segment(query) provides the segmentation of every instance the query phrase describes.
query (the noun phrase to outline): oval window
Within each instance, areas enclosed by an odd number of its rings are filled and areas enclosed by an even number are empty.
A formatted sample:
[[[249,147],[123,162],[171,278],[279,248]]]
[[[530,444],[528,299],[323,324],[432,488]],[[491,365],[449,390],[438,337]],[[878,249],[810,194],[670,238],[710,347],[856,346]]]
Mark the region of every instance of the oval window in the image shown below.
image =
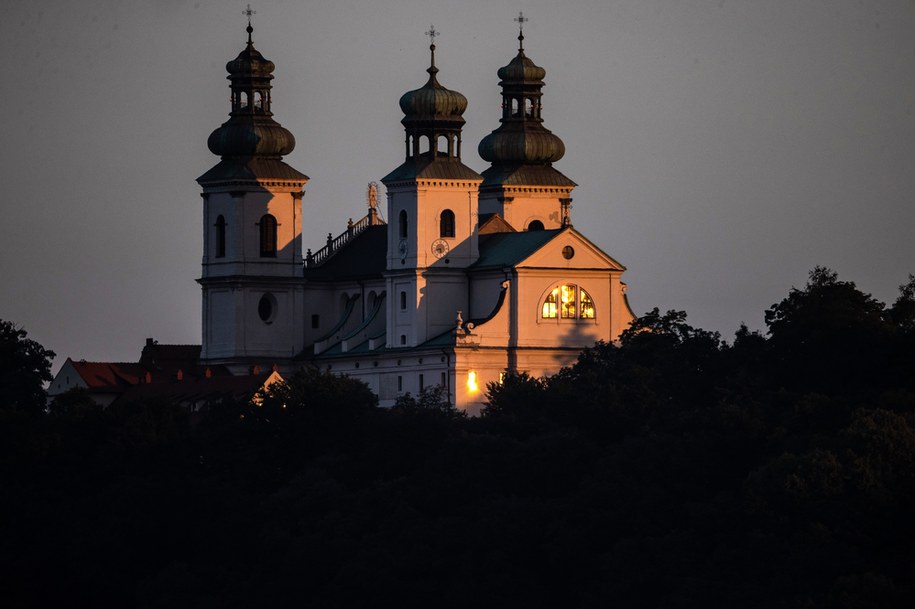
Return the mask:
[[[267,293],[260,298],[258,305],[258,315],[263,322],[269,324],[274,320],[276,314],[277,306],[275,297],[271,294]]]
[[[566,260],[571,259],[574,255],[575,253],[573,248],[572,247],[567,245],[568,246],[563,247],[562,250],[562,255]]]

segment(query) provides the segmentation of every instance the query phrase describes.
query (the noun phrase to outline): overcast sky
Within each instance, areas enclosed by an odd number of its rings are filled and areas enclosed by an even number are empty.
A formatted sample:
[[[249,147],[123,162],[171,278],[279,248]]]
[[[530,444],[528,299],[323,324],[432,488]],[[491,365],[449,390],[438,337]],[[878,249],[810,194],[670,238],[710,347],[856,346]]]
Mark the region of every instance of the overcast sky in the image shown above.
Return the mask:
[[[741,322],[763,329],[763,310],[803,284],[813,265],[826,265],[888,303],[915,268],[915,5],[912,0],[473,0],[336,0],[324,2],[266,0],[253,3],[256,47],[277,65],[272,106],[277,120],[295,134],[298,145],[286,161],[311,177],[304,201],[304,247],[316,249],[364,212],[366,183],[378,180],[403,160],[400,94],[425,84],[430,23],[437,29],[439,81],[469,98],[463,162],[480,172],[486,167],[475,151],[480,139],[498,126],[500,98],[496,71],[514,56],[517,46],[515,16],[524,10],[527,55],[547,71],[543,102],[545,125],[565,141],[567,155],[555,166],[580,185],[573,193],[573,224],[627,268],[630,302],[638,315],[653,307],[685,309],[693,324],[731,336]],[[56,369],[66,358],[135,361],[146,336],[173,343],[199,343],[202,204],[195,179],[218,161],[206,148],[207,135],[227,118],[229,107],[225,64],[245,47],[244,4],[217,0],[5,0],[0,30],[2,93],[0,97],[0,186],[4,219],[0,224],[0,318],[14,321],[58,355]]]

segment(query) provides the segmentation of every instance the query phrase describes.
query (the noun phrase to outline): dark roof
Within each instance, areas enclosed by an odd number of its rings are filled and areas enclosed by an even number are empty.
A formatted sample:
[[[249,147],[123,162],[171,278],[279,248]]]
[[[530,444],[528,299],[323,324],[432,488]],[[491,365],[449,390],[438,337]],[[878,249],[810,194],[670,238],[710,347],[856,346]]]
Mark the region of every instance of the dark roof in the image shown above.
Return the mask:
[[[550,165],[531,165],[509,166],[493,165],[482,173],[484,180],[480,187],[503,185],[525,185],[564,186],[573,187],[577,184]]]
[[[318,266],[305,268],[304,275],[306,279],[318,281],[325,280],[355,279],[381,276],[386,269],[387,261],[387,225],[377,225],[368,227],[335,253],[324,263]]]
[[[261,388],[273,372],[262,373],[262,374],[239,376],[219,376],[191,378],[166,382],[143,383],[131,386],[118,397],[117,402],[129,402],[141,400],[166,399],[174,403],[182,404],[206,401],[216,401],[223,398],[234,399],[250,399]]]
[[[409,158],[403,164],[383,178],[382,182],[386,184],[394,182],[406,181],[419,178],[466,180],[483,180],[482,176],[462,163],[459,159],[443,157],[434,159],[428,155],[423,155],[419,159]]]
[[[476,269],[490,267],[503,267],[518,264],[551,240],[565,229],[481,234],[479,238],[479,247],[480,257],[472,267]]]
[[[277,159],[251,158],[230,158],[222,160],[215,166],[201,176],[196,181],[202,185],[210,182],[238,181],[276,180],[307,181],[308,177],[282,161]]]

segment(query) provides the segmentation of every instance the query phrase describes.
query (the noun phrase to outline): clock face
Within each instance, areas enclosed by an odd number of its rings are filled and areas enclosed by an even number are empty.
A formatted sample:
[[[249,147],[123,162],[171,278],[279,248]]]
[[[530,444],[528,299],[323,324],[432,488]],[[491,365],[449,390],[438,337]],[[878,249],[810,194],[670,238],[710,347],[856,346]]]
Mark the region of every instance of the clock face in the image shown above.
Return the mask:
[[[432,243],[431,249],[433,254],[436,258],[441,258],[447,254],[449,250],[449,246],[447,242],[442,239],[438,239]]]
[[[408,248],[406,239],[401,239],[399,243],[399,251],[401,259],[405,259],[407,255]]]

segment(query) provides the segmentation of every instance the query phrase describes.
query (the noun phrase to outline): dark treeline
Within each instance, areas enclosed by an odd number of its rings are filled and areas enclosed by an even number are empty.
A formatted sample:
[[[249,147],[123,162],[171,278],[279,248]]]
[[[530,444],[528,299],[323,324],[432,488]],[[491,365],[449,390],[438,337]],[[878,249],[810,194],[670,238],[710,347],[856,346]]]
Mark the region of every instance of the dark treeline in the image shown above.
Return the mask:
[[[740,329],[732,342],[687,324],[685,313],[651,311],[623,336],[620,347],[600,344],[584,351],[576,364],[545,380],[517,374],[490,388],[490,404],[479,419],[459,416],[436,391],[401,399],[393,410],[379,410],[374,396],[359,382],[306,370],[265,395],[262,405],[217,403],[197,414],[167,403],[135,403],[99,409],[76,391],[43,410],[33,388],[47,376],[42,350],[9,324],[3,324],[3,371],[16,366],[33,384],[3,376],[4,407],[0,410],[0,574],[0,600],[5,607],[389,607],[684,607],[911,608],[915,601],[915,277],[890,306],[879,302],[819,267],[806,285],[766,311],[767,334]]]

